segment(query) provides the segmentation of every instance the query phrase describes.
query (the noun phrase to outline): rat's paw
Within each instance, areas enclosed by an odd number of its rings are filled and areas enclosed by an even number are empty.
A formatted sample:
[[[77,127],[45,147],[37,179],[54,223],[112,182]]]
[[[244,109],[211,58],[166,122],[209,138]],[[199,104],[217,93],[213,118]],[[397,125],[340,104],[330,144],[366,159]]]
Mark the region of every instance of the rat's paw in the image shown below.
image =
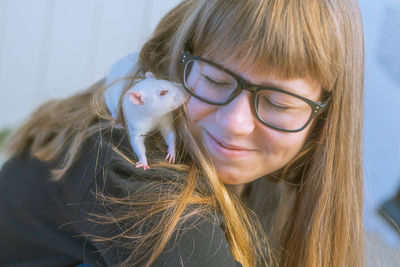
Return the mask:
[[[169,145],[168,148],[168,153],[165,159],[171,164],[174,164],[175,160],[175,147],[171,145]]]
[[[148,162],[142,163],[140,161],[136,163],[136,168],[143,168],[145,170],[150,169],[150,168],[147,163]]]
[[[168,153],[165,159],[171,164],[173,164],[175,161],[175,153]]]

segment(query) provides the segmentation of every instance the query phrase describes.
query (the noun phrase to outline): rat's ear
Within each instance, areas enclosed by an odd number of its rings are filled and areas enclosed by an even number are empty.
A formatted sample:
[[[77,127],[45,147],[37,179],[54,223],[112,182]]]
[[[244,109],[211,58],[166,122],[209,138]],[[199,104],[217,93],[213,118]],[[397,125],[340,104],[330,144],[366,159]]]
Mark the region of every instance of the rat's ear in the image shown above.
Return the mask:
[[[141,94],[139,92],[133,91],[128,91],[127,94],[129,100],[134,104],[138,105],[142,105],[144,104],[142,98]]]
[[[146,78],[156,78],[156,77],[153,73],[149,71],[150,72],[146,72],[145,74]]]

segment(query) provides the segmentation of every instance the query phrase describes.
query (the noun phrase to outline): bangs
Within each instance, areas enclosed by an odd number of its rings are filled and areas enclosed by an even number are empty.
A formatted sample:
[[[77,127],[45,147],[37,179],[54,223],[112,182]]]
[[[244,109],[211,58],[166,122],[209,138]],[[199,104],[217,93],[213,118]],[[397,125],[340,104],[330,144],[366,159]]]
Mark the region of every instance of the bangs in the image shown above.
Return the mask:
[[[240,62],[242,68],[257,72],[265,72],[282,79],[307,78],[318,82],[325,91],[330,91],[341,72],[344,60],[342,54],[341,41],[338,33],[337,24],[330,8],[324,1],[220,1],[216,4],[211,4],[203,10],[206,19],[197,24],[193,35],[192,48],[199,55],[204,55],[213,60],[225,62]]]

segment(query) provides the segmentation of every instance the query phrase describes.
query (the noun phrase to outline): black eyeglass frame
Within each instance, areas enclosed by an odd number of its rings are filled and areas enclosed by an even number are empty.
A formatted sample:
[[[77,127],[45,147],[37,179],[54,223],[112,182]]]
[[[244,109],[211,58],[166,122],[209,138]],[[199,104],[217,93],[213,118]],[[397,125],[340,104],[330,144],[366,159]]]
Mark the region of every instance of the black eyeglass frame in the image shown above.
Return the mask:
[[[250,83],[243,78],[229,70],[218,64],[206,59],[192,54],[188,52],[182,51],[181,55],[182,73],[182,84],[186,91],[192,96],[208,104],[221,106],[230,103],[241,91],[246,90],[250,92],[252,97],[251,102],[252,109],[257,119],[265,125],[271,128],[282,131],[287,132],[299,132],[306,128],[314,118],[320,114],[326,106],[329,101],[329,98],[325,103],[316,102],[304,97],[287,91],[276,87],[270,86],[258,85]],[[309,118],[305,124],[300,128],[293,130],[289,130],[277,127],[272,125],[260,118],[256,104],[258,99],[258,92],[264,90],[270,90],[279,92],[287,94],[302,100],[308,104],[311,108],[311,113]],[[229,74],[236,80],[238,86],[233,91],[226,101],[222,102],[217,102],[211,101],[195,94],[185,85],[185,71],[186,65],[192,60],[197,60],[202,61],[211,65],[216,68]]]

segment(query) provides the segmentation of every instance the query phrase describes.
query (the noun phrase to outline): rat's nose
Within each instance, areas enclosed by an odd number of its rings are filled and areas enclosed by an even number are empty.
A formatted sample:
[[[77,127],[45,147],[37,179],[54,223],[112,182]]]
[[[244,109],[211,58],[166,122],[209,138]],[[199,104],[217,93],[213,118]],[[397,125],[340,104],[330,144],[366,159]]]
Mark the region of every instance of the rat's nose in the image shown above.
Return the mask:
[[[233,135],[245,135],[249,134],[253,132],[255,128],[255,118],[252,111],[251,104],[251,95],[248,91],[243,91],[233,100],[228,104],[223,106],[219,106],[217,111],[216,118],[217,122],[224,127],[225,130],[230,132]]]

